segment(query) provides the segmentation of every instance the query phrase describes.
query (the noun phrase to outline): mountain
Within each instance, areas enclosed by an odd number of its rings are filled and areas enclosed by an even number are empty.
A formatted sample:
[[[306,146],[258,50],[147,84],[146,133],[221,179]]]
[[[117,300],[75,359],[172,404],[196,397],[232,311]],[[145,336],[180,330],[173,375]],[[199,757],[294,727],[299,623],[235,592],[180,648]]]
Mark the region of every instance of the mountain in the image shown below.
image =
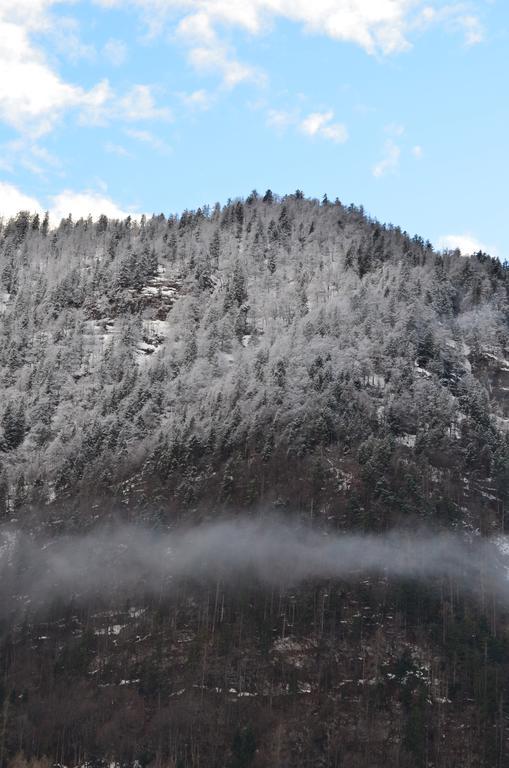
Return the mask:
[[[407,536],[419,531],[497,542],[502,558],[509,550],[504,536],[509,485],[509,269],[484,253],[435,252],[430,243],[367,217],[362,207],[305,199],[301,192],[281,198],[269,191],[219,206],[138,220],[63,220],[56,229],[23,211],[0,229],[0,517],[3,525],[2,570],[0,763],[16,768],[46,764],[186,768],[412,766],[499,768],[509,761],[509,616],[506,595],[485,585],[482,572],[469,590],[456,574],[436,572],[423,580],[378,572],[343,578],[313,576],[292,584],[291,572],[270,581],[183,578],[174,589],[106,589],[84,599],[75,591],[29,594],[19,586],[37,551],[66,536],[86,537],[102,526],[142,525],[160,532],[202,528],[224,518],[307,527],[323,535],[354,534],[368,541],[395,529]]]

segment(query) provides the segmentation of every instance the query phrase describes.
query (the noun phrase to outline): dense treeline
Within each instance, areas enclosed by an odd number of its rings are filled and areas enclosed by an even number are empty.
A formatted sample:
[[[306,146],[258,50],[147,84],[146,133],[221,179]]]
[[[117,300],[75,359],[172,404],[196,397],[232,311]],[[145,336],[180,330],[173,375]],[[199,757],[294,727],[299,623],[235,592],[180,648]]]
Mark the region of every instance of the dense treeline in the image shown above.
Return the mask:
[[[253,193],[247,199],[166,218],[162,215],[141,222],[67,219],[52,231],[45,220],[22,213],[1,227],[0,276],[3,292],[0,354],[3,514],[7,516],[32,501],[47,502],[65,490],[100,483],[109,488],[139,468],[174,486],[186,504],[203,491],[211,467],[225,466],[223,487],[217,489],[219,499],[230,500],[238,458],[267,464],[274,453],[284,462],[308,458],[323,448],[336,446],[361,466],[371,496],[380,495],[384,469],[394,458],[395,442],[406,442],[420,464],[459,474],[473,468],[503,493],[508,475],[507,441],[493,415],[504,416],[505,401],[494,404],[483,370],[503,359],[508,345],[507,305],[508,273],[505,266],[483,254],[463,259],[458,253],[436,254],[430,244],[367,218],[360,208],[304,199],[300,192],[279,200],[269,190],[262,199]],[[249,492],[254,502],[263,496],[257,483]]]
[[[373,221],[355,207],[303,199],[301,192],[279,200],[269,192],[261,199],[254,192],[248,199],[167,218],[161,215],[142,222],[66,219],[53,231],[44,220],[22,213],[1,228],[0,275],[3,290],[1,342],[3,508],[6,516],[32,500],[49,501],[63,490],[100,482],[109,487],[140,466],[178,487],[181,495],[195,496],[208,466],[259,457],[265,465],[274,452],[299,459],[330,445],[355,455],[373,486],[394,453],[394,439],[410,442],[422,465],[452,464],[460,474],[472,466],[503,491],[507,477],[507,442],[494,420],[494,409],[503,416],[504,402],[494,407],[480,373],[484,354],[503,359],[508,344],[506,268],[482,254],[470,258],[434,253],[429,243]],[[260,498],[261,488],[253,487],[253,501]],[[225,470],[225,485],[235,472]]]
[[[219,583],[199,591],[189,586],[168,597],[136,604],[55,607],[44,621],[28,620],[1,635],[2,673],[0,751],[11,767],[46,757],[52,763],[106,767],[113,761],[123,765],[223,768],[278,766],[371,766],[461,768],[466,765],[502,768],[507,764],[509,707],[505,696],[509,682],[509,644],[506,608],[489,600],[482,608],[458,593],[454,585],[419,587],[412,583],[388,584],[385,580],[366,579],[360,584],[310,584],[298,591],[239,589],[232,591]]]
[[[420,522],[491,535],[505,531],[509,476],[509,269],[485,254],[436,253],[429,242],[368,218],[360,207],[306,199],[300,191],[280,199],[269,191],[219,206],[141,220],[64,220],[53,230],[46,219],[21,213],[0,228],[0,514],[2,522],[67,529],[88,525],[109,512],[171,524],[179,516],[210,517],[220,511],[277,507],[280,513],[343,529],[377,530]],[[142,605],[58,606],[43,620],[27,605],[25,620],[1,626],[0,765],[11,759],[14,768],[54,761],[64,764],[109,761],[173,768],[268,766],[504,766],[508,758],[509,625],[505,607],[488,596],[480,604],[447,582],[423,587],[366,580],[363,584],[313,584],[292,592],[225,591],[220,584]]]

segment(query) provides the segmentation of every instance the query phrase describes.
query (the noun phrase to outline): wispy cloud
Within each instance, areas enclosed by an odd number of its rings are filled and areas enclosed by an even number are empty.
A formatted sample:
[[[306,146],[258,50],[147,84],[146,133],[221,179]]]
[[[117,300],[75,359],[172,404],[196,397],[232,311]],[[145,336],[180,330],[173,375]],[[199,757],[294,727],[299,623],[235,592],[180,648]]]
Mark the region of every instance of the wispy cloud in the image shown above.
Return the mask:
[[[127,149],[121,145],[112,142],[108,142],[104,145],[104,149],[107,153],[116,155],[120,157],[131,157],[131,153]]]
[[[307,32],[326,36],[336,41],[355,43],[371,55],[389,55],[408,49],[415,34],[433,25],[443,24],[448,28],[461,31],[468,46],[475,45],[485,38],[484,28],[472,2],[451,2],[436,8],[425,0],[320,0],[312,4],[304,0],[245,0],[229,3],[219,0],[185,0],[107,0],[94,0],[97,4],[113,8],[129,4],[140,9],[152,34],[157,34],[170,19],[173,26],[172,40],[184,45],[190,65],[199,73],[218,76],[224,88],[230,89],[247,82],[263,86],[267,76],[258,68],[240,59],[230,41],[230,30],[239,30],[253,36],[264,34],[277,19],[285,19],[302,26]],[[124,119],[128,121],[170,119],[171,114],[167,106],[160,106],[155,103],[152,85],[137,84],[125,95],[114,94],[109,82],[104,79],[91,88],[70,82],[57,71],[53,57],[45,56],[40,36],[49,36],[60,53],[74,59],[98,56],[96,48],[80,40],[78,22],[74,19],[50,14],[57,0],[20,0],[16,3],[0,0],[0,120],[21,132],[35,136],[49,132],[65,112],[75,109],[81,113],[83,122],[99,122],[111,119]],[[122,66],[128,53],[125,43],[112,36],[102,47],[101,54],[113,66]],[[322,136],[338,143],[345,139],[341,124],[324,125]],[[206,100],[196,99],[196,108],[206,108]]]
[[[437,9],[426,0],[319,0],[313,3],[303,0],[244,0],[228,3],[223,0],[188,0],[184,3],[179,0],[129,0],[130,4],[141,9],[150,35],[159,34],[166,21],[177,18],[176,37],[186,46],[190,63],[199,71],[218,73],[227,87],[233,87],[244,81],[262,81],[261,73],[249,65],[239,61],[235,52],[226,42],[225,30],[236,29],[253,36],[264,34],[280,18],[301,25],[308,33],[322,35],[339,42],[355,43],[370,55],[386,56],[411,49],[413,36],[429,27],[443,24],[452,29],[461,29],[468,44],[480,42],[483,36],[481,23],[477,15],[469,10],[472,2],[451,2]],[[100,4],[110,7],[123,5],[120,0],[95,0]]]
[[[0,218],[8,218],[14,216],[22,210],[40,214],[49,209],[51,225],[55,226],[64,218],[71,214],[74,219],[85,218],[90,215],[95,219],[102,214],[112,218],[124,219],[128,216],[139,217],[138,213],[129,208],[125,208],[118,204],[104,191],[89,190],[77,191],[70,189],[66,189],[49,198],[49,203],[46,207],[36,198],[26,194],[15,185],[0,181]]]
[[[8,218],[14,216],[21,210],[27,210],[34,213],[43,211],[38,199],[24,193],[17,187],[9,183],[0,181],[0,218]]]
[[[49,169],[60,172],[61,164],[58,158],[47,150],[46,148],[30,138],[23,136],[0,145],[0,168],[9,173],[14,173],[21,167],[33,174],[46,177]]]
[[[173,120],[173,114],[169,107],[158,105],[155,96],[156,87],[146,84],[134,84],[122,97],[115,94],[111,88],[109,83],[106,79],[94,89],[83,102],[80,112],[80,120],[81,124],[106,125],[113,121],[128,123],[159,121],[169,122]]]
[[[188,58],[193,67],[200,73],[220,74],[223,86],[230,89],[244,82],[249,81],[261,84],[265,78],[264,74],[257,69],[239,61],[226,46],[220,45],[195,47],[190,50]]]
[[[215,74],[220,76],[223,87],[231,89],[244,82],[249,81],[260,84],[264,82],[265,76],[260,70],[239,60],[233,48],[224,41],[216,32],[214,14],[200,8],[197,12],[184,15],[176,27],[175,38],[187,48],[188,61],[197,72],[204,74]]]
[[[451,33],[462,33],[465,45],[472,46],[484,42],[486,35],[484,27],[480,18],[473,10],[476,6],[471,2],[453,2],[437,8],[431,5],[425,4],[416,18],[413,25],[415,29],[425,30],[432,26],[442,26]]]
[[[0,120],[27,135],[37,137],[49,132],[63,113],[68,109],[87,108],[92,104],[96,104],[104,95],[104,85],[100,84],[89,90],[67,82],[61,78],[48,62],[42,51],[32,44],[30,34],[45,29],[46,20],[42,12],[28,17],[24,20],[10,11],[10,6],[0,2],[0,116]]]
[[[126,61],[128,50],[126,44],[120,40],[114,38],[110,38],[103,47],[102,52],[105,57],[112,66],[119,67]]]
[[[92,44],[83,42],[80,36],[80,28],[77,20],[67,16],[59,16],[57,22],[54,18],[46,33],[51,44],[52,50],[57,52],[68,60],[75,64],[81,60],[94,61],[97,55],[96,47]]]
[[[104,193],[91,190],[87,190],[79,192],[67,189],[50,198],[50,218],[54,224],[58,223],[61,219],[66,217],[71,213],[74,218],[85,218],[90,215],[94,219],[103,214],[111,218],[125,219],[128,215],[133,215],[132,211],[124,209],[120,206]]]
[[[54,58],[46,56],[41,41],[45,37],[50,41],[54,51],[74,61],[84,58],[95,58],[95,48],[81,42],[77,22],[72,18],[50,16],[49,12],[55,0],[21,0],[16,4],[0,0],[0,121],[12,127],[25,136],[36,138],[50,132],[66,112],[72,110],[78,113],[83,124],[101,124],[112,119],[130,121],[172,119],[169,108],[156,103],[154,85],[135,84],[123,95],[116,94],[106,78],[90,88],[66,81],[56,70]],[[125,58],[126,46],[112,37],[104,46],[103,53],[117,67]]]
[[[459,249],[463,255],[469,255],[481,251],[489,253],[495,256],[497,255],[497,249],[482,242],[476,237],[470,233],[462,234],[450,234],[441,236],[438,240],[437,245],[438,249],[453,250]]]
[[[126,129],[125,132],[127,136],[136,141],[138,141],[148,145],[157,152],[163,155],[170,155],[173,151],[171,146],[148,130],[144,130]]]
[[[324,35],[336,40],[355,43],[371,54],[379,53],[388,54],[407,49],[411,46],[407,37],[410,29],[416,3],[410,3],[406,0],[336,0],[332,3],[326,0],[310,3],[305,0],[284,0],[276,3],[271,0],[244,0],[240,2],[226,3],[222,0],[210,0],[206,3],[196,0],[190,0],[184,5],[177,0],[168,0],[164,4],[158,0],[132,0],[132,4],[144,10],[146,20],[152,32],[166,17],[171,17],[180,11],[182,17],[179,26],[179,32],[194,42],[198,40],[210,46],[219,27],[236,27],[252,35],[257,35],[269,29],[272,21],[281,18],[300,24],[309,32]],[[97,0],[104,5],[118,5],[118,0]],[[417,0],[417,6],[425,5],[424,0]]]
[[[214,95],[203,89],[199,89],[189,93],[185,92],[178,93],[178,96],[183,104],[191,110],[202,111],[208,110],[212,105],[214,101]]]
[[[464,38],[466,46],[472,46],[484,42],[485,38],[485,30],[479,18],[473,15],[462,15],[457,18],[457,23],[464,33]]]
[[[344,124],[332,122],[334,118],[334,112],[330,110],[326,112],[314,112],[305,117],[300,124],[300,130],[305,134],[311,137],[319,136],[317,137],[325,138],[337,143],[343,143],[347,141],[348,137],[348,132]]]
[[[140,84],[132,87],[125,96],[119,99],[116,109],[119,116],[129,121],[137,121],[156,120],[171,121],[173,117],[170,109],[165,106],[161,107],[156,104],[153,86]]]
[[[267,125],[278,132],[283,132],[292,125],[298,124],[299,120],[299,116],[298,112],[291,112],[283,110],[270,109],[267,114]]]
[[[333,110],[329,110],[322,112],[313,112],[303,117],[297,110],[293,111],[270,109],[267,114],[267,125],[277,131],[282,133],[291,126],[297,127],[300,133],[311,138],[320,138],[329,140],[335,143],[345,143],[348,139],[348,130],[344,124],[339,122],[334,122],[334,114]]]
[[[372,173],[375,178],[380,178],[388,174],[395,173],[399,167],[401,152],[400,148],[392,139],[388,139],[385,144],[384,154],[380,161],[375,164],[372,169]]]
[[[320,0],[312,4],[304,0],[243,0],[239,2],[226,3],[222,0],[188,0],[184,4],[178,0],[130,0],[130,5],[138,7],[142,12],[150,37],[161,33],[166,21],[177,21],[173,37],[185,46],[189,62],[198,72],[218,75],[225,87],[232,88],[244,82],[264,83],[266,75],[258,69],[240,60],[224,32],[229,29],[237,29],[254,37],[271,29],[271,24],[279,19],[285,19],[300,25],[309,33],[323,35],[336,41],[354,43],[371,55],[390,55],[411,48],[410,38],[416,26],[419,11],[428,4],[423,0],[347,0]],[[109,7],[124,5],[118,0],[95,0],[99,4]],[[331,140],[338,140],[341,133],[332,131]]]

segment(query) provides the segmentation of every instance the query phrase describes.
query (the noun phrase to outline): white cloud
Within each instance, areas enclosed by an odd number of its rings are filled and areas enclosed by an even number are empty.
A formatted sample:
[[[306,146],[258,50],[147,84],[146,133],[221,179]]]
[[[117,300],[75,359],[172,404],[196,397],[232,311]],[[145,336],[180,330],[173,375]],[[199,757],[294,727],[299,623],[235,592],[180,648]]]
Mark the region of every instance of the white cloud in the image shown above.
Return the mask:
[[[0,119],[21,131],[29,128],[31,132],[37,135],[48,131],[61,111],[72,106],[79,105],[85,95],[81,88],[65,83],[48,66],[40,53],[33,48],[24,29],[20,26],[0,21],[0,69],[2,73],[0,80]]]
[[[0,145],[0,168],[5,172],[13,173],[21,167],[25,168],[32,173],[43,176],[47,174],[48,167],[54,170],[61,168],[59,160],[46,149],[28,138],[24,137],[19,137]]]
[[[323,126],[319,134],[319,135],[332,141],[336,143],[345,143],[348,139],[348,132],[346,126],[340,123],[333,123],[335,124],[327,125]]]
[[[127,48],[126,44],[119,40],[111,37],[105,44],[103,48],[103,54],[109,62],[111,64],[116,67],[121,66],[126,61],[127,55]]]
[[[71,213],[74,219],[85,218],[91,215],[94,220],[103,214],[111,218],[125,219],[128,215],[135,216],[132,211],[125,210],[115,203],[111,198],[104,194],[89,190],[81,192],[77,192],[70,190],[65,190],[60,193],[50,198],[51,203],[49,208],[50,212],[50,219],[53,226],[57,225],[62,218],[66,218]]]
[[[471,12],[473,6],[473,2],[455,2],[446,4],[441,7],[437,8],[427,5],[423,8],[415,20],[414,28],[424,30],[431,26],[443,25],[450,32],[459,32],[463,34],[465,45],[470,46],[482,43],[485,39],[485,30],[479,17]]]
[[[415,145],[411,150],[414,157],[418,159],[422,158],[423,154],[423,150],[422,146],[418,145]]]
[[[307,0],[144,0],[130,0],[131,4],[142,9],[151,34],[156,34],[167,19],[179,18],[176,35],[191,47],[191,61],[204,56],[196,51],[207,48],[209,59],[221,46],[216,33],[222,27],[240,29],[252,35],[264,33],[276,19],[285,19],[303,26],[307,32],[324,35],[335,40],[357,44],[369,54],[389,55],[410,48],[412,34],[421,29],[444,22],[464,28],[470,41],[478,43],[480,23],[475,14],[467,12],[472,2],[453,2],[436,9],[430,0],[315,0],[311,3]],[[124,0],[95,0],[109,7],[124,5]]]
[[[436,244],[439,249],[452,250],[459,249],[463,255],[467,255],[481,251],[497,255],[497,249],[479,241],[477,238],[469,233],[465,233],[456,235],[452,234],[441,236]]]
[[[322,113],[316,112],[311,114],[301,122],[301,130],[309,136],[315,136],[320,132],[323,126],[333,118],[333,111],[328,111],[330,112]]]
[[[109,84],[108,80],[104,80],[99,83],[90,91],[86,95],[81,101],[80,118],[81,122],[87,124],[104,124],[111,111],[114,94]]]
[[[131,157],[131,155],[126,148],[121,145],[111,142],[107,142],[104,146],[104,150],[110,154],[116,155],[120,157]]]
[[[217,37],[213,25],[213,16],[204,10],[184,17],[177,26],[176,35],[190,44],[198,44],[202,45],[215,46],[217,42]]]
[[[459,16],[457,22],[464,33],[465,44],[468,46],[476,45],[482,43],[485,39],[485,31],[480,21],[476,16],[470,15],[465,15],[463,16]]]
[[[172,147],[151,132],[146,130],[142,130],[126,129],[125,131],[126,135],[135,140],[149,145],[155,150],[161,154],[168,155],[172,153]]]
[[[96,57],[96,50],[94,46],[83,42],[80,37],[79,31],[79,25],[76,19],[59,16],[57,21],[53,20],[46,33],[49,39],[51,50],[57,52],[75,64],[81,60],[93,61]]]
[[[81,124],[106,125],[113,120],[126,122],[138,122],[160,120],[169,122],[173,119],[171,111],[168,107],[161,107],[157,105],[154,95],[154,86],[143,84],[133,85],[124,96],[116,96],[110,87],[109,83],[106,79],[89,92],[83,102],[80,112],[80,120]]]
[[[298,122],[298,114],[283,110],[269,109],[267,117],[267,125],[279,132],[283,132],[290,126]]]
[[[228,42],[239,31],[254,36],[264,34],[280,19],[299,25],[309,34],[323,35],[333,40],[358,45],[369,55],[387,56],[411,49],[413,37],[430,27],[440,25],[451,31],[462,31],[468,46],[480,42],[484,34],[479,18],[471,10],[476,0],[467,0],[448,3],[444,0],[315,0],[311,2],[307,0],[93,0],[98,4],[111,8],[130,5],[140,9],[150,37],[160,34],[170,22],[175,38],[185,46],[190,65],[200,73],[219,75],[225,88],[232,88],[247,81],[263,86],[266,76],[261,71],[239,60],[234,49]],[[327,130],[332,141],[341,141],[341,131],[338,127]]]
[[[39,202],[36,198],[26,195],[15,186],[8,183],[0,181],[0,218],[9,218],[14,216],[22,210],[27,210],[33,213],[42,212],[42,208]]]
[[[311,33],[323,34],[336,40],[357,43],[369,53],[391,53],[408,48],[409,43],[406,37],[412,10],[416,4],[415,0],[316,0],[312,3],[307,0],[234,0],[230,3],[223,0],[188,0],[184,3],[179,0],[131,0],[133,4],[145,9],[147,18],[156,15],[160,23],[162,17],[184,10],[184,14],[179,25],[179,33],[196,41],[212,44],[216,28],[220,26],[238,27],[253,35],[259,34],[269,27],[272,21],[278,18],[286,19],[302,25]],[[121,4],[113,0],[97,0],[104,5],[110,6]],[[417,0],[418,6],[425,3]]]
[[[264,79],[264,75],[255,68],[238,61],[231,53],[227,47],[219,43],[215,45],[194,47],[190,50],[188,58],[193,67],[199,72],[204,73],[216,73],[221,76],[223,84],[226,88],[233,88],[243,82],[248,81],[261,83]]]
[[[49,12],[57,0],[20,0],[16,3],[6,0],[0,0],[0,120],[27,136],[35,138],[49,132],[64,113],[71,109],[79,112],[81,123],[104,124],[112,118],[131,122],[145,120],[171,120],[170,109],[156,105],[153,85],[135,84],[124,96],[116,96],[107,80],[103,80],[88,90],[79,85],[67,82],[60,76],[39,45],[34,44],[34,35],[48,35],[54,49],[72,58],[95,55],[93,49],[81,44],[77,35],[77,24],[72,19],[50,16]],[[105,45],[103,52],[113,64],[120,65],[126,53],[125,44],[111,38]]]
[[[87,190],[80,192],[65,190],[60,193],[49,198],[49,205],[43,206],[38,199],[24,193],[17,187],[6,182],[0,182],[0,218],[9,218],[14,216],[22,210],[40,214],[49,209],[51,226],[56,226],[71,213],[74,219],[85,218],[90,215],[96,220],[102,213],[111,218],[125,219],[129,215],[133,218],[138,218],[140,214],[123,208],[113,201],[106,193]]]
[[[317,136],[328,139],[337,143],[343,143],[347,141],[348,137],[348,132],[345,125],[341,123],[332,123],[334,116],[334,112],[330,110],[326,112],[317,112],[309,114],[300,124],[300,130],[305,134],[312,137]]]
[[[374,177],[380,178],[390,173],[395,173],[399,166],[401,151],[399,146],[392,140],[388,140],[385,144],[385,148],[384,155],[380,161],[373,166],[372,171]]]
[[[300,133],[312,138],[317,137],[329,140],[338,143],[345,143],[348,139],[348,132],[346,126],[342,123],[336,122],[332,122],[334,118],[334,113],[331,109],[323,112],[313,112],[304,117],[299,114],[299,110],[288,111],[284,110],[270,109],[267,113],[267,125],[279,133],[283,133],[290,127],[297,127]]]
[[[196,110],[200,110],[204,111],[210,108],[214,100],[214,96],[203,89],[199,89],[190,93],[182,92],[178,94],[178,95],[181,100],[189,109]]]
[[[168,107],[157,107],[153,93],[154,87],[149,85],[138,84],[133,86],[125,96],[119,99],[116,108],[114,108],[118,115],[128,121],[164,120],[168,121],[172,120],[172,114]]]
[[[31,34],[52,31],[47,12],[52,0],[22,0],[15,4],[7,0],[0,0],[0,119],[21,132],[35,136],[48,132],[63,112],[71,108],[86,107],[98,97],[97,87],[88,92],[81,87],[64,81],[50,65],[41,50],[34,45],[31,39]]]
[[[245,81],[264,83],[264,76],[258,70],[238,60],[236,54],[219,33],[223,28],[236,28],[252,35],[258,35],[269,29],[271,24],[278,19],[286,19],[303,26],[308,33],[321,34],[336,40],[360,45],[368,54],[390,54],[411,47],[406,35],[409,30],[413,6],[422,4],[425,0],[316,0],[312,3],[307,0],[185,0],[128,0],[130,4],[141,8],[150,36],[160,33],[165,21],[178,19],[174,36],[186,46],[190,63],[198,72],[220,74],[224,86],[230,89]],[[95,0],[98,4],[108,7],[123,7],[124,0]]]
[[[220,74],[224,86],[230,89],[246,81],[263,82],[265,76],[256,69],[239,61],[231,47],[219,38],[216,32],[214,16],[208,8],[184,16],[177,25],[175,38],[183,43],[188,49],[188,59],[192,67],[200,73]],[[162,7],[168,10],[172,0],[169,4],[164,2]]]

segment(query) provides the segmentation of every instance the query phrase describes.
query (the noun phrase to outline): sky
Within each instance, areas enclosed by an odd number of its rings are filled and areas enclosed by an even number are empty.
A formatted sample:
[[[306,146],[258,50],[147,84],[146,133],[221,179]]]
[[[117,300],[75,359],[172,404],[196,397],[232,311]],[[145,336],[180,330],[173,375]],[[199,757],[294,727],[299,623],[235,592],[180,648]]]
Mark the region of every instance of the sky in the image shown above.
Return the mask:
[[[439,248],[459,247],[465,253],[482,249],[502,259],[509,259],[509,197],[505,188],[509,174],[509,5],[506,0],[219,0],[0,0],[0,217],[14,215],[19,209],[50,211],[54,223],[71,213],[75,218],[103,213],[115,217],[147,213],[175,213],[249,194],[252,189],[287,194],[301,188],[306,195],[362,205],[370,215],[430,240]]]

